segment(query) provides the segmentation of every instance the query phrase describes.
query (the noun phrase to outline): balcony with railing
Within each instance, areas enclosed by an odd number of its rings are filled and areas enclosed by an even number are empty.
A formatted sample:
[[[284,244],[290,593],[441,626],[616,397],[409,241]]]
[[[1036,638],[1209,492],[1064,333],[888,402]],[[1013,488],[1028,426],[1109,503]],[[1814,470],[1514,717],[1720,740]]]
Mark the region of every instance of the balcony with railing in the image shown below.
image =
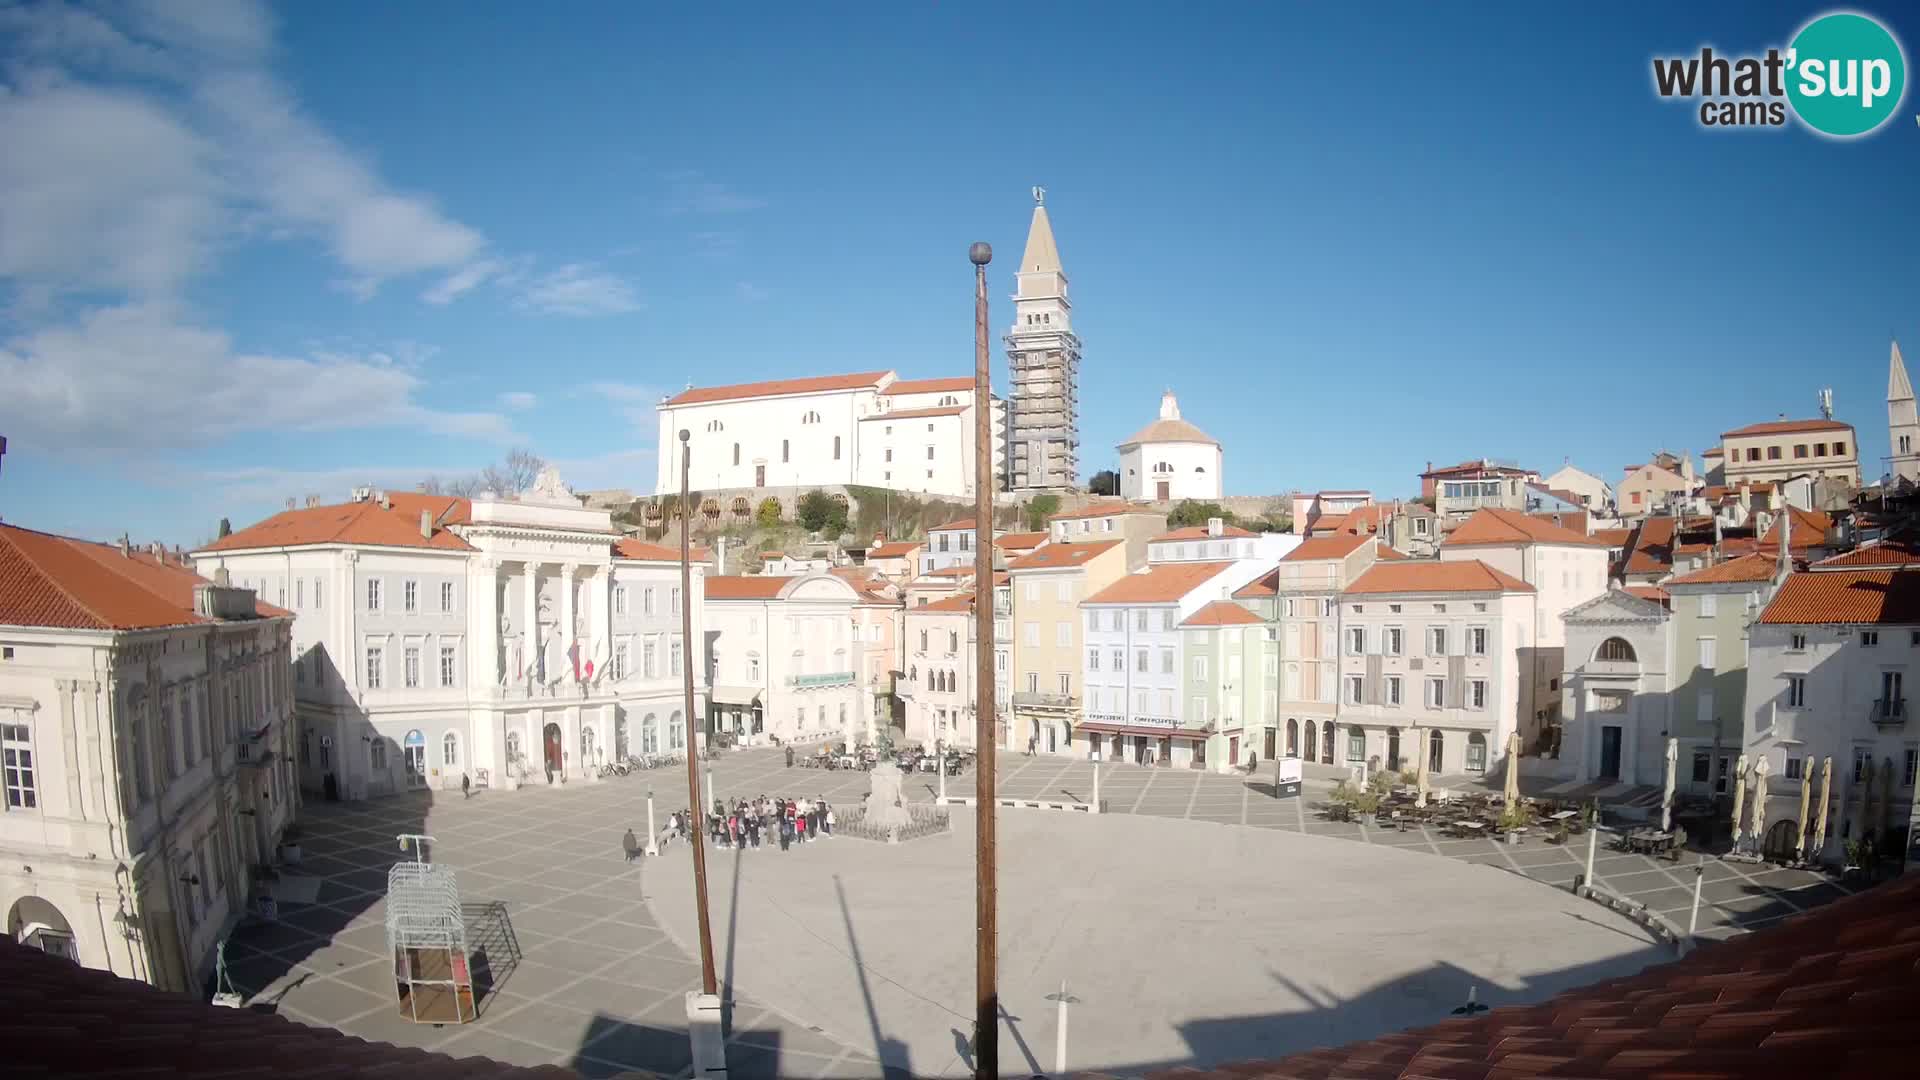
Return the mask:
[[[1069,710],[1077,706],[1077,697],[1069,693],[1026,691],[1017,691],[1012,694],[1012,703],[1017,707],[1065,710]]]
[[[826,673],[789,675],[786,680],[786,686],[796,689],[817,689],[851,685],[857,681],[857,673],[852,671]]]
[[[1905,698],[1877,699],[1870,705],[1870,718],[1878,728],[1897,728],[1905,725],[1907,718]]]

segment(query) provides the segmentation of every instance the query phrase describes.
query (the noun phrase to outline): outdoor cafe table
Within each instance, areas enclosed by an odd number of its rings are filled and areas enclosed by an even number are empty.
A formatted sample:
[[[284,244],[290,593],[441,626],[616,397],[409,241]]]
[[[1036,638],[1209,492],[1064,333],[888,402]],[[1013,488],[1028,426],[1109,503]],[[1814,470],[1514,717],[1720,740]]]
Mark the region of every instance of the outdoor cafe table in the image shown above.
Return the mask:
[[[1556,821],[1565,821],[1578,815],[1579,811],[1575,810],[1564,810],[1550,815],[1549,819]]]

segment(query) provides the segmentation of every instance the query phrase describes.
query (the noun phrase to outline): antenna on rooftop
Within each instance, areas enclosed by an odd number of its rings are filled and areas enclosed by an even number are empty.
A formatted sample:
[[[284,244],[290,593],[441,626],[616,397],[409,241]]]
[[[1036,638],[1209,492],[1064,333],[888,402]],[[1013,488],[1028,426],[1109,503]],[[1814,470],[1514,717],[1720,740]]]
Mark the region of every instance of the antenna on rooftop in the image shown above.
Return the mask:
[[[1818,391],[1818,400],[1822,418],[1826,420],[1833,420],[1833,392],[1831,388],[1824,388]]]

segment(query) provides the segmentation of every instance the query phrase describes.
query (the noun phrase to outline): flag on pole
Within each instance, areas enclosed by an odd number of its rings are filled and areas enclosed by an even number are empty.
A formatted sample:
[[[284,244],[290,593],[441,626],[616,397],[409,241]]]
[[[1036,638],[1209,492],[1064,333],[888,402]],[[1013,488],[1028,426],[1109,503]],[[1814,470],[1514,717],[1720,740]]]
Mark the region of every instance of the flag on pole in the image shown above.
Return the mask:
[[[581,680],[581,657],[578,640],[570,641],[567,653],[573,669],[573,676],[576,682]]]

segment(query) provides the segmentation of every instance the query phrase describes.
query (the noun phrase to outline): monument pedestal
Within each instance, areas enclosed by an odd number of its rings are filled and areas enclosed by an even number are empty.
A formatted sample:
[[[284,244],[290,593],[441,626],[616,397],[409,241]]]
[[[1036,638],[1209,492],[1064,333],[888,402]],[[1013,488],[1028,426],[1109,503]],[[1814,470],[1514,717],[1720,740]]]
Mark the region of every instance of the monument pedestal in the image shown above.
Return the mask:
[[[685,996],[686,1014],[692,1053],[692,1077],[710,1080],[724,1080],[727,1073],[724,1049],[721,1000],[718,995],[710,995],[690,990]]]

